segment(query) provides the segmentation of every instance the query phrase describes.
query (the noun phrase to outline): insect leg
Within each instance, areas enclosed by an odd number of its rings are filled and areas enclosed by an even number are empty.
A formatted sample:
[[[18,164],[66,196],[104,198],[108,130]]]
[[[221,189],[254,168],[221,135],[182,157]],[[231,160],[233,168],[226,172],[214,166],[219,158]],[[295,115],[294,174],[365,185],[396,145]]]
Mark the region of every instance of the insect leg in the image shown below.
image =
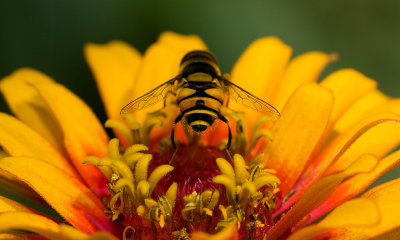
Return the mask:
[[[229,122],[225,117],[220,114],[219,117],[219,119],[227,124],[228,130],[228,142],[226,147],[226,151],[228,155],[231,159],[233,162],[233,158],[232,154],[230,150],[232,137],[231,128]]]
[[[180,121],[181,121],[182,117],[181,113],[175,120],[172,128],[171,137],[171,143],[173,148],[173,152],[168,163],[171,164],[173,158],[177,150],[177,148],[174,138],[174,132],[176,124]]]

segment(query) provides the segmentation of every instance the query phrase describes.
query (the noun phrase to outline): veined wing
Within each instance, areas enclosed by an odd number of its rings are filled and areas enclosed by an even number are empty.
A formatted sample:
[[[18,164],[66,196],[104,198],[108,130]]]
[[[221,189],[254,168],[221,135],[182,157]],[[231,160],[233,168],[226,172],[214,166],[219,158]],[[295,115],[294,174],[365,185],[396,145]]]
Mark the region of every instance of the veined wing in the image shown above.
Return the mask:
[[[280,116],[280,114],[278,110],[273,107],[273,106],[240,87],[226,79],[222,78],[221,80],[223,81],[224,85],[228,88],[229,96],[233,99],[238,103],[255,110],[272,116],[276,118]]]
[[[172,92],[172,85],[174,84],[175,78],[174,78],[158,86],[152,90],[124,106],[120,112],[121,115],[124,115],[128,113],[132,113],[142,109],[145,108],[149,107],[164,100],[169,92]]]

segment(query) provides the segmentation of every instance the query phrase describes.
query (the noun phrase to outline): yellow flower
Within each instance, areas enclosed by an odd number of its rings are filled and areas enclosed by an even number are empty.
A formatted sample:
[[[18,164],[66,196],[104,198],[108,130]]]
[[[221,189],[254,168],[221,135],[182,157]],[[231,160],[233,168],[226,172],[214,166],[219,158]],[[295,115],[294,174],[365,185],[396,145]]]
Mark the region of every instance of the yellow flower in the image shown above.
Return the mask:
[[[113,129],[116,138],[110,140],[101,124],[87,105],[70,91],[47,76],[33,69],[20,69],[0,81],[0,88],[14,116],[0,112],[0,174],[3,187],[33,201],[52,206],[67,222],[62,223],[6,197],[0,197],[0,238],[7,239],[81,239],[297,239],[342,239],[399,238],[400,179],[393,180],[362,193],[376,178],[399,165],[400,150],[394,151],[400,142],[400,100],[389,98],[376,89],[376,82],[352,69],[343,69],[330,74],[317,84],[320,73],[329,62],[336,59],[336,55],[319,52],[305,53],[290,60],[291,48],[274,37],[265,37],[257,40],[248,47],[234,66],[231,73],[231,81],[269,102],[281,112],[281,117],[276,121],[259,113],[246,110],[236,111],[223,109],[234,130],[232,149],[235,154],[232,161],[223,153],[227,135],[226,125],[219,124],[195,142],[188,142],[183,127],[177,128],[178,151],[170,165],[171,144],[168,140],[178,109],[171,104],[160,114],[145,115],[150,111],[140,111],[122,121],[119,111],[127,102],[177,75],[180,60],[188,51],[208,48],[198,37],[166,32],[142,55],[124,42],[114,41],[104,45],[88,44],[85,48],[85,55],[94,75],[109,118],[105,125]],[[22,230],[30,232],[16,232],[7,230]],[[232,109],[241,108],[232,104]]]

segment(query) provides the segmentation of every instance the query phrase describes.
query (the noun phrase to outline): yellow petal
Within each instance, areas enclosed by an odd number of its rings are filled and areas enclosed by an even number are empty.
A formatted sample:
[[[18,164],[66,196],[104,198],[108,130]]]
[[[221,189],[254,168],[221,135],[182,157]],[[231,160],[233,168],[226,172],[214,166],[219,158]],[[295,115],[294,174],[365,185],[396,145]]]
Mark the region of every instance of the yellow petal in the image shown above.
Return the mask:
[[[23,230],[31,232],[36,233],[47,238],[56,240],[60,239],[67,240],[84,240],[93,238],[91,236],[81,232],[68,226],[64,225],[59,225],[55,222],[48,218],[36,214],[20,212],[11,212],[7,213],[0,214],[0,231],[11,230],[15,229],[18,230]],[[116,238],[106,233],[101,233],[104,240],[115,240]]]
[[[116,119],[120,118],[120,111],[127,103],[130,100],[132,88],[134,86],[138,70],[141,63],[141,54],[125,42],[117,41],[113,41],[106,44],[94,44],[90,43],[85,45],[84,51],[86,59],[92,71],[105,107],[109,119]]]
[[[95,166],[90,164],[81,164],[84,158],[92,155],[100,157],[107,156],[108,138],[100,122],[90,108],[79,98],[62,85],[55,83],[42,83],[32,85],[47,104],[59,123],[64,135],[64,144],[73,163],[83,178],[93,189],[99,196],[103,196],[109,192],[105,188],[106,179],[99,169]]]
[[[310,221],[314,220],[325,214],[338,205],[356,196],[366,188],[378,178],[387,172],[397,167],[400,163],[400,150],[399,150],[379,161],[377,167],[373,171],[366,173],[357,175],[351,178],[340,184],[326,201],[317,208],[313,210],[310,214]]]
[[[14,240],[12,239],[19,240],[47,240],[49,239],[35,234],[21,233],[0,233],[0,239],[3,240]]]
[[[375,202],[369,199],[359,198],[347,202],[341,205],[334,210],[318,223],[304,228],[297,231],[292,234],[287,240],[296,240],[311,239],[319,234],[331,229],[353,227],[370,227],[378,224],[380,217],[379,210]]]
[[[235,221],[234,223],[233,221],[230,225],[225,228],[220,232],[216,234],[210,234],[203,232],[193,232],[191,235],[191,239],[194,240],[235,240],[239,239],[239,235],[237,229]]]
[[[359,99],[375,89],[377,84],[375,81],[352,69],[342,69],[331,74],[324,79],[321,83],[322,86],[330,89],[333,93],[335,101],[331,116],[331,124],[335,123],[340,116],[354,103]]]
[[[276,239],[304,218],[315,208],[325,201],[329,197],[339,184],[346,179],[355,175],[370,171],[376,166],[377,160],[368,156],[362,156],[345,170],[339,173],[327,176],[318,181],[305,190],[303,194],[295,204],[268,232],[269,239]]]
[[[157,42],[151,45],[146,51],[143,58],[142,64],[139,71],[137,80],[133,90],[133,99],[138,97],[150,91],[157,86],[177,76],[179,68],[180,62],[185,54],[193,50],[207,50],[206,46],[200,38],[194,35],[183,35],[172,32],[163,32],[160,36]],[[167,119],[164,120],[163,126],[155,126],[152,132],[152,140],[161,136],[169,135],[173,122],[177,116],[178,112],[178,107],[168,104],[166,109],[167,115]],[[158,110],[162,107],[162,104],[156,104],[156,105],[143,111],[138,111],[136,115],[137,119],[142,122],[146,116],[147,113]]]
[[[29,208],[19,203],[7,198],[0,196],[0,213],[9,212],[22,212],[33,213],[33,211]]]
[[[387,154],[398,146],[400,142],[400,116],[388,113],[383,113],[364,120],[356,127],[351,129],[347,132],[332,141],[332,142],[321,155],[326,157],[331,156],[335,156],[337,152],[333,153],[338,146],[345,150],[344,151],[343,155],[338,154],[338,159],[326,170],[325,175],[344,169],[350,163],[359,156],[364,153],[368,153],[373,154],[379,158],[383,158]],[[350,136],[354,139],[357,138],[351,146],[346,145],[342,145],[343,143],[352,142]],[[366,130],[362,129],[362,126],[367,126]],[[363,134],[358,139],[357,137],[359,134]],[[369,122],[370,128],[368,129],[368,124]],[[357,129],[357,133],[353,131]]]
[[[304,172],[303,176],[296,184],[294,188],[295,192],[288,201],[284,203],[282,209],[286,209],[292,205],[311,184],[318,180],[321,176],[326,175],[343,170],[348,166],[356,159],[363,154],[368,153],[375,156],[379,159],[383,158],[399,144],[400,134],[400,116],[386,112],[373,115],[362,120],[329,142],[319,154],[311,163]]]
[[[0,214],[0,231],[11,230],[13,229],[18,230],[25,230],[36,233],[51,239],[56,239],[59,235],[59,227],[57,223],[43,216],[40,216],[36,214],[20,212],[10,212],[6,213]],[[12,221],[9,220],[12,219]]]
[[[97,197],[77,179],[60,169],[48,163],[33,158],[23,157],[7,157],[0,159],[0,169],[3,170],[25,182],[40,195],[71,224],[83,232],[92,232],[102,230],[112,231],[109,221],[105,212],[105,207]]]
[[[183,35],[172,32],[164,32],[159,38],[157,42],[151,45],[146,51],[144,55],[142,65],[139,71],[138,79],[133,90],[134,94],[134,97],[138,97],[153,89],[155,87],[175,77],[178,73],[180,62],[185,54],[193,50],[206,50],[207,48],[200,38],[194,35]]]
[[[344,229],[331,232],[332,239],[354,239],[361,236],[365,239],[399,239],[400,235],[400,215],[398,214],[400,211],[400,179],[397,179],[378,186],[364,193],[361,197],[373,200],[378,206],[381,217],[381,221],[376,226],[370,227],[347,227]]]
[[[252,43],[249,46],[243,53],[237,61],[234,66],[231,73],[231,81],[244,88],[248,91],[260,97],[264,97],[270,100],[272,96],[279,79],[281,78],[291,55],[292,49],[276,37],[265,37],[256,40]]]
[[[276,37],[265,37],[256,40],[243,52],[233,67],[230,80],[251,93],[265,101],[269,102],[273,99],[274,93],[279,82],[283,78],[284,71],[292,53],[292,49]],[[235,110],[246,110],[246,116],[250,124],[256,117],[256,116],[260,114],[254,111],[249,111],[245,107],[234,101],[229,101],[229,107]]]
[[[275,124],[273,128],[273,141],[265,148],[266,154],[265,156],[267,167],[277,170],[277,174],[278,178],[283,180],[279,187],[285,195],[296,182],[308,160],[318,143],[328,123],[333,101],[331,92],[315,84],[308,84],[298,89],[290,98],[282,111],[281,118]]]
[[[0,144],[7,152],[11,156],[21,156],[34,157],[56,166],[62,169],[68,173],[78,178],[78,175],[68,161],[45,139],[36,132],[24,124],[13,117],[4,113],[0,113]]]
[[[53,80],[47,76],[33,69],[23,68],[14,72],[0,81],[0,89],[12,112],[21,120],[44,137],[58,149],[61,153],[65,152],[63,144],[63,136],[60,128],[56,120],[48,108],[45,102],[41,99],[37,93],[28,83],[53,83]]]
[[[375,112],[381,108],[379,107],[385,106],[385,104],[389,99],[388,97],[378,90],[376,90],[369,93],[363,97],[359,99],[339,118],[334,127],[335,132],[342,132],[362,119],[363,117]]]
[[[22,199],[29,199],[29,201],[33,201],[43,205],[43,200],[36,192],[31,189],[23,182],[18,179],[14,176],[3,171],[0,171],[0,191],[5,192],[13,193],[16,196]]]
[[[292,93],[299,87],[304,84],[317,82],[319,76],[322,71],[329,62],[336,60],[337,56],[336,54],[328,54],[321,52],[308,52],[298,56],[291,60],[286,70],[282,79],[278,84],[275,95],[271,102],[278,110],[282,110],[284,105]]]

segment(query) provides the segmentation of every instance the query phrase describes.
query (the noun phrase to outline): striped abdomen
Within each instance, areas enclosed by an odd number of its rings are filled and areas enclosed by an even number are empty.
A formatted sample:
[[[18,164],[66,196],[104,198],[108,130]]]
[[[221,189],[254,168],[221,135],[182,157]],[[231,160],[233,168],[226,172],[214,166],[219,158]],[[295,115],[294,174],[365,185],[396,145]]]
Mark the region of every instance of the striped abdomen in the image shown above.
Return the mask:
[[[200,85],[192,84],[192,86],[188,88],[182,88],[178,95],[177,102],[184,120],[195,132],[204,132],[207,128],[213,124],[215,120],[219,118],[219,114],[222,103],[222,90],[215,88],[208,88],[204,86],[208,83],[201,83]]]

